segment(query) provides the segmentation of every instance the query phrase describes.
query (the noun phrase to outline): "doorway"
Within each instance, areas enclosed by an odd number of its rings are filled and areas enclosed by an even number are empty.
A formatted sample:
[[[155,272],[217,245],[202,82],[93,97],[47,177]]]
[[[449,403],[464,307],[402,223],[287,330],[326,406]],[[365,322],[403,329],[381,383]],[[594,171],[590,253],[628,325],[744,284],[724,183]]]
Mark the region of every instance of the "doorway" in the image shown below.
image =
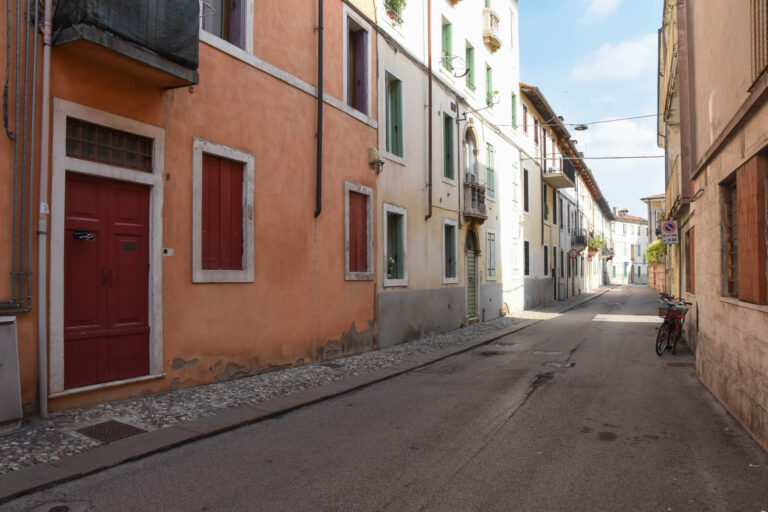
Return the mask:
[[[64,388],[73,388],[149,374],[149,227],[150,187],[136,184],[67,172],[65,185],[64,258]]]
[[[466,314],[468,318],[472,318],[477,317],[477,251],[478,246],[476,237],[473,231],[469,230],[467,233],[465,246],[466,276]]]

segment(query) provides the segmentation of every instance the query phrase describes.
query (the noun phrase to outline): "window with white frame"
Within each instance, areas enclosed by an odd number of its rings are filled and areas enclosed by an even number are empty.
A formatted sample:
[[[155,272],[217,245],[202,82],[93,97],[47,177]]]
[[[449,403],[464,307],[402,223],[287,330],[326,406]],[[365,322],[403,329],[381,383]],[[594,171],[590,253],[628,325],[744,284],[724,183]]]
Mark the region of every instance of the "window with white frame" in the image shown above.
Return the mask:
[[[443,112],[443,176],[445,179],[453,181],[455,178],[455,152],[454,129],[455,119],[445,112]]]
[[[247,52],[252,54],[253,14],[253,0],[202,0],[201,5],[201,39],[214,45],[216,41],[205,36],[209,34]]]
[[[442,260],[443,266],[443,283],[458,283],[457,247],[457,222],[449,219],[443,219],[443,256]]]
[[[193,255],[193,282],[254,282],[254,156],[246,152],[200,139],[195,139],[193,149]]]
[[[486,274],[487,280],[496,280],[497,276],[496,267],[496,234],[495,230],[488,229],[487,232],[486,255]]]
[[[384,286],[407,286],[407,209],[385,203],[383,206],[384,210],[384,267],[385,271]]]
[[[351,182],[345,182],[345,280],[373,280],[372,231],[372,197],[373,193],[371,188]]]
[[[344,74],[345,86],[344,90],[345,104],[367,115],[370,111],[370,98],[369,89],[371,85],[371,64],[370,60],[371,26],[350,9],[345,6],[344,11]]]

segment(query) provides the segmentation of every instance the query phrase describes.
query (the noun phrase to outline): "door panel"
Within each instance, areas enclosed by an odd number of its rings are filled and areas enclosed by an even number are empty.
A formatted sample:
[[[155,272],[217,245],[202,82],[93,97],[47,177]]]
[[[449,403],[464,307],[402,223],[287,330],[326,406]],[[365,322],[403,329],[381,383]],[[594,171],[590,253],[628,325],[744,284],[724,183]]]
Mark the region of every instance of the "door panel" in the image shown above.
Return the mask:
[[[149,278],[149,187],[68,173],[66,179],[64,281],[64,345],[65,387],[70,388],[143,375],[149,372],[148,282]],[[92,239],[75,237],[76,231],[88,231]]]

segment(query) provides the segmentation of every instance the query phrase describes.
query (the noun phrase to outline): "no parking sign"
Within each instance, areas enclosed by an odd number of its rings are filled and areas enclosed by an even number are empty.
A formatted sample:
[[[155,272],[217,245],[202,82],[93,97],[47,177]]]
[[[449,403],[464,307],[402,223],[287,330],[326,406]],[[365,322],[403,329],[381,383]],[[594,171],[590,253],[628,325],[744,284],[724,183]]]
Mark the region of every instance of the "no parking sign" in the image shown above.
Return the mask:
[[[677,222],[673,220],[663,221],[661,230],[662,234],[662,243],[667,244],[679,244],[679,234],[678,229]]]

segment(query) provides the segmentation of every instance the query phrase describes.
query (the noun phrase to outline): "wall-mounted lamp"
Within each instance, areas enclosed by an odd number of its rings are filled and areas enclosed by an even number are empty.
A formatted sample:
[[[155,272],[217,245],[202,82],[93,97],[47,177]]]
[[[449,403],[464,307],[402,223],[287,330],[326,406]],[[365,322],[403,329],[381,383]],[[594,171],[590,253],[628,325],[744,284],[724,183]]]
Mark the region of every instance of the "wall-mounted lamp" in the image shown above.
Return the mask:
[[[380,157],[378,149],[374,147],[368,147],[368,158],[369,164],[376,166],[376,171],[378,175],[383,171],[383,167],[385,163]]]

